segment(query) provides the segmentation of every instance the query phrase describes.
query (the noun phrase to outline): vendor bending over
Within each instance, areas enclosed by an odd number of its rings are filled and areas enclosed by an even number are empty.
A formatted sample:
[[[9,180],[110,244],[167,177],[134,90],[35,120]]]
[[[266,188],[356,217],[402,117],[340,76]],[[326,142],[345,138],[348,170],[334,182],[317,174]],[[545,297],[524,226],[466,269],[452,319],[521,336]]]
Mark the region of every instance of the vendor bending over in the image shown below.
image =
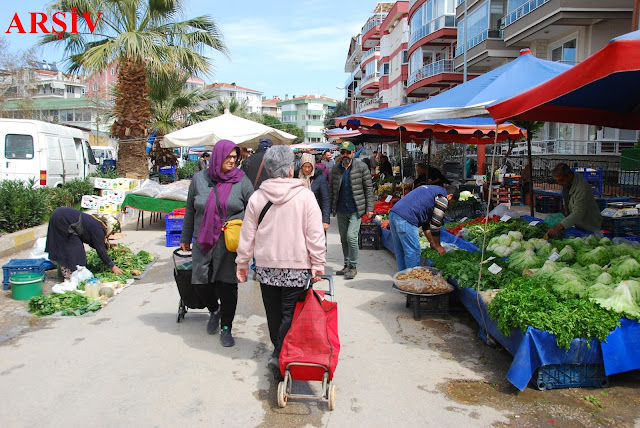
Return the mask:
[[[564,202],[564,213],[566,217],[558,224],[550,229],[548,233],[549,236],[555,236],[561,231],[569,228],[573,226],[586,231],[595,232],[600,231],[602,220],[599,208],[594,198],[592,189],[590,185],[581,174],[575,174],[568,165],[564,163],[560,163],[553,169],[553,176],[557,183],[562,186],[562,194]]]
[[[418,231],[418,227],[422,227],[423,231],[429,242],[431,248],[444,255],[445,251],[440,242],[440,228],[443,222],[445,212],[449,204],[458,200],[459,192],[455,186],[448,186],[447,189],[439,186],[423,185],[410,192],[396,203],[394,205],[389,214],[389,219],[395,254],[399,271],[420,265],[421,250]]]
[[[87,260],[84,247],[85,243],[94,248],[100,258],[114,273],[122,274],[123,272],[110,258],[106,251],[109,247],[108,237],[115,232],[120,232],[120,222],[109,214],[99,215],[89,215],[69,207],[60,207],[53,211],[49,221],[45,250],[49,255],[49,259],[56,262],[65,278],[69,279],[78,266],[87,266]]]

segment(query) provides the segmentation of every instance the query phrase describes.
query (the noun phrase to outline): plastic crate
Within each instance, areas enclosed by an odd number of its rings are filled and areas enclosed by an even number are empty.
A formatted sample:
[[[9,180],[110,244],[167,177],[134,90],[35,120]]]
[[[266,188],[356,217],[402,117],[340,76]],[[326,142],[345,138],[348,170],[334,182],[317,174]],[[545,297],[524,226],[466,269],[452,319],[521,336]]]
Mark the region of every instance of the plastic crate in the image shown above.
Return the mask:
[[[595,169],[589,168],[572,168],[573,172],[581,174],[587,181],[602,181],[603,175],[602,168]]]
[[[457,221],[465,217],[469,219],[475,218],[475,211],[474,205],[475,203],[464,202],[462,203],[457,203],[452,205],[446,210],[445,215],[445,221],[450,222]]]
[[[10,276],[20,273],[34,273],[44,275],[45,273],[45,266],[46,260],[43,258],[39,259],[12,259],[10,262],[3,266],[3,279],[2,283],[5,290],[9,289],[9,280]]]
[[[359,249],[373,249],[378,250],[381,246],[381,226],[377,223],[372,222],[370,223],[362,223],[358,235],[358,243]]]
[[[558,196],[546,195],[535,195],[535,207],[536,211],[543,213],[556,213],[561,211],[562,205],[562,197]]]
[[[167,233],[170,232],[181,232],[183,228],[184,217],[173,217],[173,219],[171,215],[166,215],[165,218],[165,226],[166,226],[165,230]]]
[[[176,247],[180,246],[181,233],[179,232],[167,232],[166,235],[166,247]]]
[[[444,294],[428,295],[406,294],[406,308],[413,308],[413,314],[416,321],[420,320],[422,316],[440,316],[444,318],[448,318],[449,302],[449,293]]]
[[[615,218],[603,216],[602,225],[602,230],[615,237],[622,237],[630,235],[636,236],[640,234],[640,216],[619,217]]]
[[[603,388],[609,385],[607,377],[605,373],[603,364],[561,364],[559,365],[543,365],[536,370],[532,379],[536,387],[540,390],[545,390],[561,388],[571,388],[586,387]]]
[[[511,174],[505,174],[504,179],[504,185],[508,186],[512,186],[519,185],[521,179],[521,175]]]
[[[161,174],[175,174],[176,172],[176,167],[174,166],[168,166],[164,167],[160,167],[158,171]]]

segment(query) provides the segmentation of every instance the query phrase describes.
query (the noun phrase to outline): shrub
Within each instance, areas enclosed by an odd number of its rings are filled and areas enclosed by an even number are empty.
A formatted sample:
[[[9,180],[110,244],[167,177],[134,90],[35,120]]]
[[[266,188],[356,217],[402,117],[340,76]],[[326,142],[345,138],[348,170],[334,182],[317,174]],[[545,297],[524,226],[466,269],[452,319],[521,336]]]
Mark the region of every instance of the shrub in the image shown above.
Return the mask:
[[[71,205],[66,206],[72,206],[79,203],[81,200],[83,195],[92,195],[96,194],[95,190],[92,184],[89,179],[76,179],[65,182],[62,186],[62,189],[68,191],[72,199]]]
[[[192,161],[186,161],[184,165],[184,166],[181,167],[177,169],[177,178],[180,179],[186,179],[190,178],[193,174],[197,165],[197,163]]]
[[[49,204],[48,189],[36,187],[34,179],[30,179],[27,183],[17,180],[4,180],[0,182],[0,230],[8,233],[42,224],[50,213],[48,208]]]
[[[114,179],[119,177],[117,170],[113,168],[107,168],[104,173],[99,170],[99,171],[90,174],[89,177],[96,177],[103,178]]]

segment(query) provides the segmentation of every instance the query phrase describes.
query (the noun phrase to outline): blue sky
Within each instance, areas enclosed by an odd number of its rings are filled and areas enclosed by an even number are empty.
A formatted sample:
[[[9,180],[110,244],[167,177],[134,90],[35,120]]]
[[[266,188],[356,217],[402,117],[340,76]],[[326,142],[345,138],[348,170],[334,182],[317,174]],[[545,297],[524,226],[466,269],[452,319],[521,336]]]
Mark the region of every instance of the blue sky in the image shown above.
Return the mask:
[[[207,14],[212,16],[221,29],[231,53],[230,60],[217,53],[208,53],[214,59],[215,71],[204,78],[207,83],[220,82],[232,83],[264,92],[266,97],[290,95],[321,94],[340,100],[344,99],[344,91],[335,87],[344,85],[347,76],[344,69],[350,38],[359,32],[376,5],[376,1],[324,0],[282,0],[269,2],[262,0],[214,1],[208,0],[185,0],[186,18]],[[29,12],[45,12],[48,1],[36,0],[5,1],[0,14],[1,36],[8,40],[12,51],[27,49],[35,44],[38,34],[6,34],[14,14],[18,13],[26,28],[29,24]],[[41,47],[38,53],[38,58],[60,62],[63,58],[61,52],[51,47]]]

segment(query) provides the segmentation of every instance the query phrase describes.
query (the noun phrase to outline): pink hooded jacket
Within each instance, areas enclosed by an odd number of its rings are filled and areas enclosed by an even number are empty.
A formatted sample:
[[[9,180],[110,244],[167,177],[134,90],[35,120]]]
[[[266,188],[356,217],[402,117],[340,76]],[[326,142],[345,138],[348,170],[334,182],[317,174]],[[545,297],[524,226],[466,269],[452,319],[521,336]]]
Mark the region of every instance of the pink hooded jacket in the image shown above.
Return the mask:
[[[241,230],[236,262],[238,268],[248,269],[250,260],[255,257],[257,266],[265,268],[279,268],[323,270],[325,263],[325,237],[322,221],[322,215],[314,194],[298,178],[273,178],[264,181],[258,190],[253,193],[248,202]],[[257,224],[261,212],[268,201],[273,203],[260,224]]]

